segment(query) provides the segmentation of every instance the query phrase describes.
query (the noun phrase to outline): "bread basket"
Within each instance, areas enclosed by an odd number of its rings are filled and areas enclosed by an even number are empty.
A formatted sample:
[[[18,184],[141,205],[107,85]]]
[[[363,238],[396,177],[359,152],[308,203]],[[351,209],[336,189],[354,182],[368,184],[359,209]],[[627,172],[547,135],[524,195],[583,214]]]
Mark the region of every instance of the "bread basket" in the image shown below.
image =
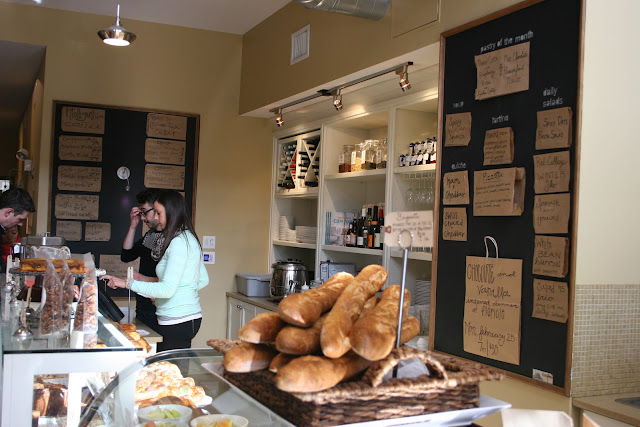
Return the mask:
[[[248,373],[233,373],[225,371],[224,378],[293,424],[300,426],[330,426],[385,419],[406,417],[478,407],[480,381],[502,379],[503,374],[478,363],[457,359],[409,347],[402,347],[392,351],[388,357],[373,364],[361,376],[324,391],[308,393],[290,393],[279,390],[274,383],[275,374],[265,370]],[[383,376],[400,362],[416,356],[428,367],[431,374],[412,378],[391,378],[383,381]],[[209,340],[209,345],[224,353],[241,341],[238,340]]]

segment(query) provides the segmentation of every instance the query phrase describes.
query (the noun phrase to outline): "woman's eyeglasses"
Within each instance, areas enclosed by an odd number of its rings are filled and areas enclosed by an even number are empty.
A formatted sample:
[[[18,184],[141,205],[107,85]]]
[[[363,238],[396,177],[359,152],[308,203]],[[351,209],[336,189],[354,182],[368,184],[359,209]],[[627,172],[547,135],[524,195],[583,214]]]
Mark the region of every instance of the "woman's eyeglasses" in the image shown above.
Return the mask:
[[[153,208],[150,208],[145,211],[139,211],[139,215],[142,217],[145,217],[149,212],[153,210]]]

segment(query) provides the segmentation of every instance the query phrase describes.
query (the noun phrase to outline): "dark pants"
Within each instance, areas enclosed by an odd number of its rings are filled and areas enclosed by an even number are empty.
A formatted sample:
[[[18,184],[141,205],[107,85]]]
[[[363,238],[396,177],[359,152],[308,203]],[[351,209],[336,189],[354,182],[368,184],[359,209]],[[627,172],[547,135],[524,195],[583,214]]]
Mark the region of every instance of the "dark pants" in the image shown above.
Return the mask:
[[[186,322],[173,325],[159,325],[159,334],[163,337],[163,341],[157,344],[157,351],[159,352],[174,349],[191,348],[191,342],[198,332],[200,328],[202,319],[191,320]]]
[[[136,310],[136,319],[138,320],[159,334],[161,334],[160,329],[155,311],[156,310]]]

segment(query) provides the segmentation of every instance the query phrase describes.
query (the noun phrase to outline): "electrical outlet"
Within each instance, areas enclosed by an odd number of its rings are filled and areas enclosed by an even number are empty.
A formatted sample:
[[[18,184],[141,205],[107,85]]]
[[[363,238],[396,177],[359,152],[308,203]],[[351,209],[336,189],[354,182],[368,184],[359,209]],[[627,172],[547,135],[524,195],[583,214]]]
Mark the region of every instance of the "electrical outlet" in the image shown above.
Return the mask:
[[[206,264],[215,264],[215,252],[203,252],[203,262]]]
[[[215,249],[215,244],[216,240],[215,236],[203,236],[203,248],[206,249]]]

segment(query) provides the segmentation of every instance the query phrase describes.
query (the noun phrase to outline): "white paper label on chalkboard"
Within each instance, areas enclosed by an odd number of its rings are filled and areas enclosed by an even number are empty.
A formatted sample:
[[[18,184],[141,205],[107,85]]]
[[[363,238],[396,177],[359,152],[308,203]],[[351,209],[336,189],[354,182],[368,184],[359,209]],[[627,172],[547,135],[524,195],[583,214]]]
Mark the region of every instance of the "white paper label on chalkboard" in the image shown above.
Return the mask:
[[[59,138],[58,155],[59,159],[65,161],[77,161],[98,162],[102,162],[102,137],[94,136],[83,136],[61,135]]]
[[[187,117],[163,114],[149,113],[147,117],[147,137],[166,138],[182,140],[186,140],[187,124]]]
[[[111,238],[111,224],[102,222],[85,222],[85,241],[109,241]]]
[[[105,126],[105,110],[99,109],[76,107],[62,107],[61,118],[61,129],[65,132],[91,133],[96,134],[104,134]]]
[[[385,224],[384,245],[391,247],[400,247],[401,245],[398,240],[400,233],[403,234],[401,242],[403,247],[432,247],[433,245],[433,211],[412,211],[408,212],[392,212],[385,215]],[[405,229],[412,234],[412,239],[408,233],[402,233]]]
[[[167,189],[184,190],[185,174],[185,166],[178,166],[154,164],[148,164],[145,166],[144,179],[144,184],[146,188],[156,188]]]
[[[537,279],[534,279],[534,301],[532,317],[544,319],[561,323],[566,323],[568,319],[568,302],[569,296],[568,287],[567,283]]]
[[[456,146],[466,146],[469,144],[471,137],[471,125],[472,119],[470,111],[465,113],[447,114],[446,119],[445,147]]]
[[[443,183],[443,205],[456,205],[469,204],[470,197],[469,192],[469,186],[468,171],[464,170],[463,171],[449,172],[444,174]]]
[[[57,194],[55,197],[55,217],[61,219],[98,220],[99,204],[99,195],[83,195]]]
[[[56,236],[64,237],[66,241],[82,241],[82,223],[79,221],[56,221]]]
[[[562,151],[551,153],[532,156],[534,157],[534,173],[535,175],[534,188],[536,194],[549,193],[568,192],[571,175],[570,155],[569,151]]]
[[[457,208],[450,208],[448,207],[443,209],[443,225],[442,232],[444,240],[463,241],[467,241],[467,215],[465,207]]]
[[[564,237],[559,237],[536,235],[532,270],[533,274],[560,278],[564,278],[568,274],[569,258],[569,239]]]
[[[533,215],[534,229],[537,234],[555,234],[568,233],[568,225],[571,212],[570,197],[570,193],[538,195],[535,196]]]
[[[505,127],[503,128],[493,129],[485,131],[484,149],[483,147],[484,157],[483,165],[492,165],[511,164],[514,159],[514,135],[511,127]]]
[[[558,148],[567,148],[571,146],[572,142],[572,109],[568,107],[539,111],[537,113],[536,146],[536,150],[540,150]]]
[[[475,62],[477,69],[477,84],[475,95],[475,100],[481,100],[517,92],[525,91],[529,89],[530,52],[530,43],[526,42],[480,55],[475,56]]]
[[[154,163],[181,165],[185,165],[186,141],[180,141],[169,140],[149,138],[145,142],[145,159],[147,162]]]
[[[77,166],[61,165],[58,167],[57,186],[59,190],[68,191],[95,192],[100,192],[101,188],[102,174],[102,168],[98,167],[87,167]]]

